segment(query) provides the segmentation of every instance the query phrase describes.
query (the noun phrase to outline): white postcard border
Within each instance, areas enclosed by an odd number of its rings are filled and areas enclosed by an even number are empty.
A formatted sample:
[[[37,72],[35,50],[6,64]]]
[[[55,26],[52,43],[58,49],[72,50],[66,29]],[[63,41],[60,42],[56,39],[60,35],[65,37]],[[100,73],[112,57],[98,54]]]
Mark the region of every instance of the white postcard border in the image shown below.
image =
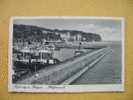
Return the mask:
[[[125,74],[125,67],[124,69],[125,63],[125,45],[125,27],[125,19],[122,17],[110,17],[98,16],[100,17],[93,16],[89,17],[91,16],[13,16],[15,17],[11,17],[9,27],[9,40],[8,59],[8,91],[11,92],[35,92],[33,93],[40,92],[58,92],[56,93],[65,92],[69,92],[67,93],[76,92],[108,92],[116,92],[114,91],[120,92],[124,91],[124,87],[125,81],[124,82]],[[28,85],[12,84],[12,72],[13,74],[12,65],[12,50],[13,30],[13,20],[15,19],[102,19],[102,20],[106,19],[121,20],[122,24],[121,23],[122,37],[122,41],[121,39],[122,45],[122,74],[121,72],[122,79],[122,83],[120,84],[98,84],[94,85],[90,84],[86,85]]]

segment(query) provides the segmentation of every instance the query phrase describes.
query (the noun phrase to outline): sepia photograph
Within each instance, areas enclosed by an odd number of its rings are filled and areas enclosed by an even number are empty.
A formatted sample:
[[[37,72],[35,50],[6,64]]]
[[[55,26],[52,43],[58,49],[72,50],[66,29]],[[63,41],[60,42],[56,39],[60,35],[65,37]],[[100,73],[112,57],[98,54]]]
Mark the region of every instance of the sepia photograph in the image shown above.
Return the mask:
[[[28,17],[24,17],[12,17],[10,21],[9,30],[9,54],[8,77],[9,79],[8,84],[8,88],[9,92],[84,92],[117,91],[124,91],[124,17],[107,17],[71,16],[38,16]]]

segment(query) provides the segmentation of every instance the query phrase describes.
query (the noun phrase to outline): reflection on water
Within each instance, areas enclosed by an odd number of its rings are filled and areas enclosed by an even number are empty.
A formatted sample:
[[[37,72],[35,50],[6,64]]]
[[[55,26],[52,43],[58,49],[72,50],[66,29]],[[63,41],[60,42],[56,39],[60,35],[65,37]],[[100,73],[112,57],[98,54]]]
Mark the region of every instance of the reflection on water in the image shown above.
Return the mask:
[[[72,57],[76,54],[73,54],[76,52],[74,51],[78,49],[63,48],[62,49],[55,51],[53,51],[53,57],[59,59],[57,60],[63,61]],[[89,51],[89,49],[87,50],[88,49],[83,49],[81,50],[88,51]]]
[[[54,51],[53,57],[59,59],[61,61],[63,61],[70,58],[74,56],[74,53],[76,49],[71,49],[63,48],[57,51]]]

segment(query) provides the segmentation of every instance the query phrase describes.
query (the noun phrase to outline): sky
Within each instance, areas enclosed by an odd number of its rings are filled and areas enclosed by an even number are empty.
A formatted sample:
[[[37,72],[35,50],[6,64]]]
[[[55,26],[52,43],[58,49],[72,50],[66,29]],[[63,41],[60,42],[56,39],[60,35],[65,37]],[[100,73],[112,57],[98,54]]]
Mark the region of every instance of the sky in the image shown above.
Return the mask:
[[[121,20],[117,19],[118,20],[114,19],[73,19],[75,18],[71,19],[66,19],[60,18],[62,19],[57,19],[51,18],[53,19],[16,19],[14,20],[14,24],[18,24],[31,25],[39,26],[41,27],[53,29],[60,29],[73,30],[77,30],[86,32],[90,32],[98,34],[102,37],[103,41],[117,41],[121,40],[122,37]]]

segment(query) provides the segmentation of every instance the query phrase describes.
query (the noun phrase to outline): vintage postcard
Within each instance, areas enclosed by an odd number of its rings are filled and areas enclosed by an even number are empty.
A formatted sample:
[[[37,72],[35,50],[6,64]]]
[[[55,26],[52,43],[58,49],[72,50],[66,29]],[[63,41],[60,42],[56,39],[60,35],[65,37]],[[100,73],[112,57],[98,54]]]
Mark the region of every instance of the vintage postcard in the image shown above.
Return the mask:
[[[79,16],[35,16],[31,17],[12,17],[10,21],[9,36],[9,55],[8,78],[9,76],[8,88],[9,92],[88,92],[111,91],[124,91],[124,18],[120,17],[91,17],[87,16],[83,17]]]

